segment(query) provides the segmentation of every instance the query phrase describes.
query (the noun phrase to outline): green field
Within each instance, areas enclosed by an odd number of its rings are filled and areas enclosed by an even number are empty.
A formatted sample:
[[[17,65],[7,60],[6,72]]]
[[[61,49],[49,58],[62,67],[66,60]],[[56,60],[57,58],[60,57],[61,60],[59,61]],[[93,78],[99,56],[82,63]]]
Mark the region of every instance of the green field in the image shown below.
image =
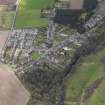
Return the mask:
[[[48,7],[50,7],[54,2],[54,0],[21,0],[17,14],[15,26],[18,28],[27,27],[46,27],[48,24],[48,20],[45,18],[41,18],[40,15],[41,9]]]
[[[83,104],[86,105],[105,105],[105,80],[104,80],[99,87],[100,88],[97,88],[93,95]]]
[[[66,86],[67,86],[65,98],[67,102],[77,102],[77,101],[82,94],[83,90],[84,90],[88,87],[92,85],[95,81],[105,76],[105,65],[101,62],[103,58],[105,53],[105,49],[95,54],[92,54],[83,59],[81,63],[77,65],[77,67],[75,73],[67,79],[67,81]],[[104,96],[105,98],[105,91],[104,93],[105,85],[105,81],[103,82],[102,82],[98,89],[96,89],[97,91],[83,104],[86,105],[105,105]]]
[[[37,52],[33,52],[31,55],[32,59],[35,60],[39,59],[41,56],[42,55]]]

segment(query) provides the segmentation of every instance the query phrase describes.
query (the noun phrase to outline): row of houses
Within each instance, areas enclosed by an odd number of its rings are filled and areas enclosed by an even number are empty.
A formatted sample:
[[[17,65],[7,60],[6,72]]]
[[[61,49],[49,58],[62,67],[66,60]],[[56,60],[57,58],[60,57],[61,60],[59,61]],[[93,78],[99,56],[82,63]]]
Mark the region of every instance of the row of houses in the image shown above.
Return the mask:
[[[14,62],[18,59],[23,57],[23,58],[29,55],[28,54],[28,53],[31,48],[33,48],[33,43],[37,34],[38,30],[36,29],[16,29],[18,30],[14,30],[11,32],[11,36],[9,38],[7,44],[6,42],[6,46],[3,56],[4,54],[3,59],[4,57],[5,61],[9,62],[9,60]]]
[[[95,15],[97,16],[93,16],[84,24],[84,28],[87,30],[88,30],[96,26],[97,25],[102,24],[102,20],[103,21],[105,17],[100,15]]]

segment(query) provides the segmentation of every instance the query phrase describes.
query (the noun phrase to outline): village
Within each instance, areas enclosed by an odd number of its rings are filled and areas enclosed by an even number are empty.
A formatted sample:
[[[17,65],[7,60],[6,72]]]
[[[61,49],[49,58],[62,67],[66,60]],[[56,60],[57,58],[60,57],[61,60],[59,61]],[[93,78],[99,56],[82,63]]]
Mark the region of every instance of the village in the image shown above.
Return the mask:
[[[104,42],[105,34],[104,30],[105,24],[105,15],[103,11],[101,6],[104,1],[100,0],[92,0],[94,1],[88,0],[74,0],[55,0],[54,5],[40,9],[40,17],[41,21],[47,19],[48,24],[47,27],[24,27],[16,28],[18,13],[19,6],[19,2],[14,0],[10,2],[5,2],[1,0],[0,3],[0,12],[6,11],[7,12],[13,11],[12,17],[11,17],[13,22],[7,27],[5,24],[7,24],[3,16],[0,15],[0,19],[5,21],[1,22],[0,31],[0,64],[8,65],[13,69],[17,77],[22,81],[23,85],[26,85],[33,93],[30,100],[28,105],[42,105],[44,104],[37,104],[44,100],[45,96],[48,103],[44,105],[75,105],[73,104],[68,104],[68,100],[65,104],[64,96],[63,83],[64,79],[70,73],[72,73],[72,69],[78,60],[82,57],[88,55],[96,50],[98,46],[104,47]],[[53,95],[57,98],[52,99]],[[26,98],[30,95],[27,92],[28,96]],[[77,105],[82,105],[81,103]],[[38,98],[43,97],[40,99]]]
[[[65,40],[66,45],[67,44],[66,39],[67,41],[70,36],[71,40],[70,38],[71,43],[72,41],[77,45],[75,46],[80,46],[81,44],[77,41],[80,41],[81,36],[79,36],[77,40],[75,39],[75,35],[79,35],[81,34],[78,32],[76,32],[76,29],[72,29],[71,34],[70,31],[68,33],[70,34],[66,34],[66,27],[63,31],[61,26],[61,29],[62,31],[58,33],[58,29],[57,28],[59,24],[58,23],[54,23],[53,20],[50,19],[48,29],[29,29],[12,29],[12,30],[8,39],[6,42],[1,55],[2,55],[2,60],[6,63],[15,64],[13,63],[18,64],[17,62],[19,62],[21,65],[20,61],[25,61],[24,59],[27,59],[28,61],[37,60],[41,58],[41,56],[43,57],[47,53],[51,50],[53,49],[54,52],[59,51],[59,49],[59,47],[57,47],[58,49],[54,49],[54,47],[58,46],[61,46],[61,48],[65,48],[62,41]],[[95,13],[86,23],[82,25],[82,28],[86,31],[90,30],[91,29],[100,24],[100,25],[104,23],[103,22],[104,16],[102,16],[99,14]],[[76,9],[74,1],[72,4],[74,7],[70,8],[68,7],[61,9],[66,11],[66,9],[74,10],[74,9],[78,11],[78,10],[82,9],[81,5],[80,3],[78,9],[76,5]],[[65,5],[67,4],[63,1],[61,1],[61,5]],[[36,54],[38,57],[34,58]],[[62,8],[60,7],[58,6],[58,8]],[[38,38],[39,36],[39,40],[38,42]],[[42,36],[41,34],[42,32]],[[59,36],[59,40],[58,38]],[[44,52],[45,54],[43,54]],[[32,56],[33,54],[34,56]],[[24,64],[23,62],[22,64]],[[68,1],[67,2],[68,4]],[[81,25],[80,26],[81,28]],[[22,59],[23,57],[23,60]]]

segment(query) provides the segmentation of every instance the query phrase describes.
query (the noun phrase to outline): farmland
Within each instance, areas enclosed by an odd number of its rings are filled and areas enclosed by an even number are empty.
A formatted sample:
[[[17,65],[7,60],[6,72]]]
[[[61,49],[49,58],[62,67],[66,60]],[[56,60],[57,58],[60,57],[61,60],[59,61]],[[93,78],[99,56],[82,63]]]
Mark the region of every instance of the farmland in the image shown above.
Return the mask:
[[[105,103],[105,98],[104,100],[105,94],[105,80],[104,80],[99,87],[98,89],[97,87],[97,89],[91,97],[86,101],[84,105],[104,105]]]
[[[103,78],[105,74],[104,67],[105,67],[103,62],[102,62],[104,58],[103,58],[105,51],[105,49],[95,54],[92,54],[88,56],[87,57],[82,59],[81,63],[80,63],[77,65],[75,73],[71,76],[68,77],[66,87],[67,87],[66,96],[66,101],[69,102],[76,102],[80,101],[79,98],[80,100],[82,93],[83,95],[83,92],[87,90],[87,88],[91,87],[95,87],[93,86],[96,85],[96,81],[97,81],[102,78]],[[101,81],[97,87],[97,88],[93,89],[96,91],[93,91],[87,99],[85,99],[85,101],[83,105],[104,105],[103,103],[105,102],[103,97],[105,96],[105,91],[104,93],[105,85],[104,81],[105,81],[104,79],[103,81]],[[86,92],[85,95],[87,94]]]
[[[14,11],[7,11],[9,12],[5,11],[1,12],[0,10],[0,15],[1,13],[0,18],[0,27],[3,28],[10,29],[13,22],[14,15]]]
[[[46,27],[48,23],[48,19],[44,18],[41,18],[40,14],[41,10],[42,9],[46,9],[44,8],[51,7],[53,5],[54,1],[55,0],[21,0],[17,14],[16,21],[16,25],[15,23],[16,28],[31,27]]]
[[[13,21],[16,8],[15,4],[17,0],[0,0],[0,29],[10,29],[12,24],[13,24]]]
[[[29,99],[30,95],[28,91],[27,91],[19,80],[18,80],[13,71],[14,70],[9,67],[9,66],[1,64],[0,65],[0,105],[25,105]]]

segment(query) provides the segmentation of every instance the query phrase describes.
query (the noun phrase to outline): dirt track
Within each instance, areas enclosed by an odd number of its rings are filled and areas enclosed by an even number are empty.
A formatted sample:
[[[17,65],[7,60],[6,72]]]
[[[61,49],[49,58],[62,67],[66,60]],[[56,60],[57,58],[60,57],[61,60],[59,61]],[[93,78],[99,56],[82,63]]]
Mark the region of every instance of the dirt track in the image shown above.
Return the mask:
[[[0,105],[25,105],[28,100],[29,100],[29,93],[27,91],[20,82],[11,70],[13,70],[7,66],[3,65],[0,65]]]

